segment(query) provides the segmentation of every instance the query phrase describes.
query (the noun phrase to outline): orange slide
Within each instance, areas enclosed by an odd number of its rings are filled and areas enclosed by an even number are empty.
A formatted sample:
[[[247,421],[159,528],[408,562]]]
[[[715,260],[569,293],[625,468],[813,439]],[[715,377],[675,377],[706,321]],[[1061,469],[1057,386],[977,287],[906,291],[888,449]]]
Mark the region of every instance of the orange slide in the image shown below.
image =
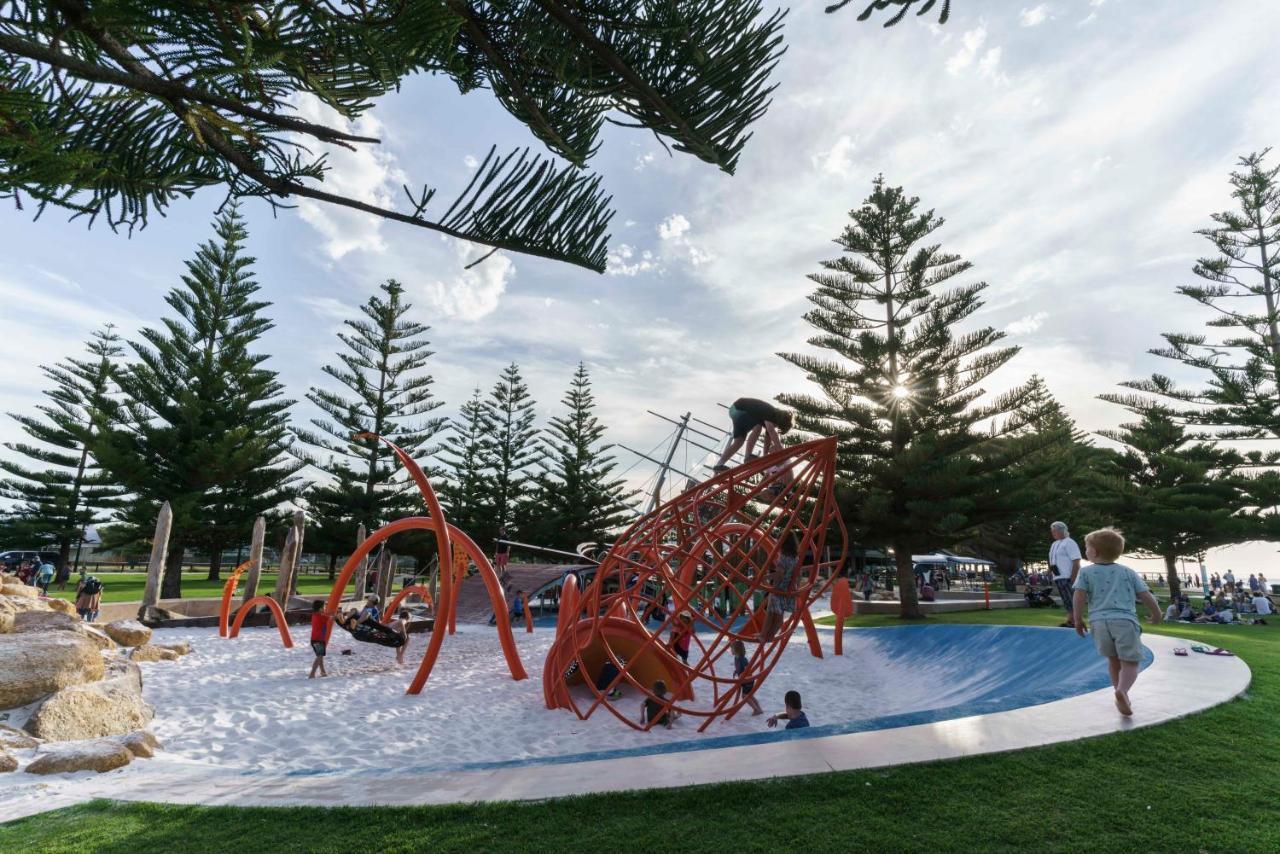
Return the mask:
[[[586,683],[592,687],[608,657],[607,647],[618,658],[627,663],[626,672],[647,689],[657,680],[663,680],[673,692],[689,680],[686,669],[663,645],[660,639],[651,640],[652,634],[633,620],[609,616],[598,621],[582,620],[564,630],[553,645],[544,673],[544,690],[548,708],[574,708],[568,689],[570,685]],[[677,699],[693,699],[693,689],[686,685],[675,695]]]

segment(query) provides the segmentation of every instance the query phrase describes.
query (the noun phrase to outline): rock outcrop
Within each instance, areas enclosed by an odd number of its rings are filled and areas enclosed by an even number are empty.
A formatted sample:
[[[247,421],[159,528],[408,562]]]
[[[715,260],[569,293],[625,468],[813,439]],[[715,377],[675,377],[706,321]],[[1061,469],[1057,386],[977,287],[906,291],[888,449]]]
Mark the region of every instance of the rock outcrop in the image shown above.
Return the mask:
[[[191,647],[189,641],[183,640],[174,642],[155,644],[161,648],[173,651],[180,656],[185,656],[191,652]]]
[[[0,773],[6,773],[16,771],[18,764],[18,760],[4,749],[0,747]]]
[[[102,651],[111,651],[118,648],[117,644],[101,629],[91,624],[82,622],[80,625],[82,633]]]
[[[176,651],[163,646],[154,645],[149,643],[134,648],[130,657],[131,661],[141,662],[171,661],[179,658],[180,654]]]
[[[117,741],[128,749],[138,758],[153,758],[157,750],[161,749],[161,744],[150,731],[142,730],[127,735],[115,737]]]
[[[105,664],[97,646],[82,634],[66,631],[52,631],[41,633],[0,635],[0,710],[26,705],[46,695],[67,687],[97,681],[105,675]]]
[[[54,610],[31,610],[15,614],[13,618],[13,633],[24,633],[54,631],[67,631],[80,632],[83,624],[78,617],[71,616]]]
[[[134,665],[117,670],[112,676],[98,682],[68,687],[58,691],[42,703],[25,725],[28,733],[49,741],[69,741],[127,734],[145,727],[154,718],[154,709],[142,699],[140,671]]]
[[[14,614],[7,612],[0,611],[0,634],[7,634],[12,632],[14,623]]]
[[[23,731],[0,723],[0,749],[29,749],[37,746],[42,742]]]
[[[46,600],[46,604],[51,610],[61,612],[78,619],[78,615],[74,603],[68,600],[57,598],[50,598]]]
[[[27,773],[43,775],[91,770],[101,773],[128,765],[134,757],[134,753],[119,741],[110,739],[75,742],[43,747],[32,762],[25,769]]]
[[[39,599],[39,589],[22,583],[13,578],[5,578],[0,584],[0,594],[22,598]]]
[[[118,620],[106,624],[103,628],[107,635],[119,645],[127,647],[136,647],[148,643],[152,634],[152,630],[135,620]]]

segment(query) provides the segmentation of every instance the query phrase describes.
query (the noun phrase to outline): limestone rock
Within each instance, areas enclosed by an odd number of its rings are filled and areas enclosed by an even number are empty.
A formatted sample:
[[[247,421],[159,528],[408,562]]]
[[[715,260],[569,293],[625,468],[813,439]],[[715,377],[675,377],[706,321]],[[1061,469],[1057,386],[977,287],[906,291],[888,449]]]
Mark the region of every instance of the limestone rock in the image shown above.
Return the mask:
[[[38,599],[39,595],[39,589],[14,580],[6,579],[0,589],[0,593],[13,597]]]
[[[127,670],[97,683],[67,687],[50,696],[27,721],[26,731],[49,741],[69,741],[126,734],[145,727],[154,717],[154,709],[142,699],[140,677]]]
[[[104,630],[111,639],[122,646],[135,647],[145,644],[151,639],[152,630],[135,620],[118,620],[106,624]]]
[[[4,724],[0,724],[0,749],[26,749],[38,746],[41,741],[18,729]]]
[[[1,747],[0,750],[0,773],[4,773],[16,771],[18,764],[17,759]]]
[[[159,648],[170,650],[176,653],[180,656],[185,656],[191,652],[191,647],[189,641],[184,640],[165,643],[156,644]]]
[[[21,633],[55,631],[72,631],[79,632],[82,624],[78,618],[52,610],[44,611],[32,610],[15,614],[13,618],[14,624],[13,633]]]
[[[78,619],[78,615],[74,603],[68,600],[57,598],[47,598],[46,603],[51,610],[60,612],[69,615]]]
[[[12,634],[0,635],[0,710],[28,704],[59,689],[101,679],[105,672],[104,662],[96,646],[84,636],[74,632],[55,631],[46,633]]]
[[[137,647],[133,650],[130,659],[136,662],[172,661],[179,658],[180,654],[174,650],[148,643]]]
[[[101,773],[123,767],[133,760],[134,754],[129,748],[114,740],[100,739],[43,747],[26,769],[27,773],[42,775],[90,770]]]
[[[101,651],[110,651],[118,648],[116,643],[101,629],[89,623],[80,623],[80,632],[96,645]]]
[[[13,632],[14,620],[14,614],[6,612],[0,612],[0,634],[7,634]]]
[[[161,749],[161,744],[151,732],[145,730],[141,730],[122,736],[117,736],[115,740],[130,750],[137,758],[153,758],[156,750]]]

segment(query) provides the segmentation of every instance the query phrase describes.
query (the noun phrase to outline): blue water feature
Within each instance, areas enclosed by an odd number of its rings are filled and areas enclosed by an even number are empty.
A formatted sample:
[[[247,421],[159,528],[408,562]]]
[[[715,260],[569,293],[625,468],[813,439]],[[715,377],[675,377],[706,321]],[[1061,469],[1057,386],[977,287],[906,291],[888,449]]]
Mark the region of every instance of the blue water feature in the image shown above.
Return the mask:
[[[851,658],[866,654],[891,663],[894,670],[927,672],[937,691],[925,708],[877,717],[837,721],[791,731],[774,730],[626,748],[531,758],[440,766],[396,767],[396,773],[481,769],[529,765],[569,763],[641,755],[688,752],[790,739],[803,739],[901,727],[998,712],[1047,703],[1109,687],[1108,668],[1091,641],[1082,640],[1070,629],[1005,626],[934,625],[845,630],[845,655]],[[1154,658],[1144,645],[1141,666],[1146,668]],[[821,716],[828,720],[839,715],[839,709],[824,709]],[[299,776],[325,772],[317,770],[292,772]],[[791,641],[804,643],[802,633]]]

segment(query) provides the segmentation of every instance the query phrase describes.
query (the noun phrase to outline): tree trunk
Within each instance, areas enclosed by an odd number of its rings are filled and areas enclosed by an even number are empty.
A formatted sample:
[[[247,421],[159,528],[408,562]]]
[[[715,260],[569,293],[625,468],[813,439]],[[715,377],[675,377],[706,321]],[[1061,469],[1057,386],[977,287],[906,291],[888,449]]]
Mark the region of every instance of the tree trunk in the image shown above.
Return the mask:
[[[185,552],[185,548],[180,545],[169,549],[164,566],[160,598],[169,599],[181,598],[181,578],[182,566]]]
[[[220,581],[220,572],[222,556],[222,546],[218,545],[211,549],[208,575],[207,580],[213,582]]]
[[[912,551],[909,546],[900,543],[893,546],[898,579],[900,606],[900,618],[905,619],[920,619],[924,616],[919,607],[918,598],[912,559]]]
[[[1178,569],[1176,563],[1178,556],[1167,554],[1163,556],[1165,562],[1167,579],[1171,599],[1176,601],[1180,597],[1181,589],[1181,582]]]

